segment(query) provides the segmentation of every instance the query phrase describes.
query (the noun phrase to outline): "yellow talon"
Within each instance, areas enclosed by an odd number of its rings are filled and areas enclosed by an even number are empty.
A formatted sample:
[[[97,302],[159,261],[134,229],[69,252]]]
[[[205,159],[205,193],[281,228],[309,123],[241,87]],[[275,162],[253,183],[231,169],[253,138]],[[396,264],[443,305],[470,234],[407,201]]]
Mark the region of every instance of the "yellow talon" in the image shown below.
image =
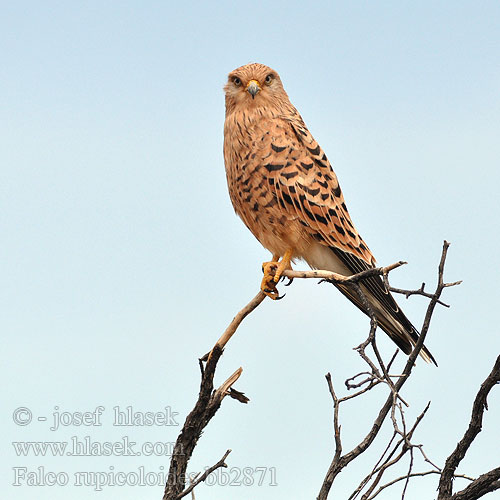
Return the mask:
[[[261,284],[261,291],[273,300],[276,300],[280,298],[279,294],[276,288],[276,284],[280,279],[283,271],[290,268],[292,249],[286,251],[281,261],[279,262],[279,254],[273,254],[272,261],[263,263],[262,268],[264,275]]]

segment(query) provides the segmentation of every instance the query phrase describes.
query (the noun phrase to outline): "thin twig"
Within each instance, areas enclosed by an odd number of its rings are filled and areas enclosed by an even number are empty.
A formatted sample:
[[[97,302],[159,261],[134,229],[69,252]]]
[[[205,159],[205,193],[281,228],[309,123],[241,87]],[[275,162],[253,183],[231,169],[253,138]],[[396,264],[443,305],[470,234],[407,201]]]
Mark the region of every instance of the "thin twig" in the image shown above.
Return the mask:
[[[216,344],[220,349],[224,349],[224,348],[230,339],[234,334],[241,323],[252,311],[262,303],[266,296],[262,291],[259,291],[255,297],[242,309],[238,312],[216,343]],[[211,352],[205,355],[200,359],[203,361],[207,361],[212,354]]]
[[[367,498],[367,500],[371,500],[375,498],[380,493],[385,489],[393,485],[402,480],[408,481],[411,477],[419,477],[428,475],[433,474],[439,474],[439,471],[432,470],[430,471],[413,473],[404,475],[388,482],[381,486],[379,488],[373,495]]]
[[[420,295],[430,299],[434,295],[424,291],[425,283],[422,283],[420,289],[413,290],[409,290],[397,288],[390,286],[388,288],[391,292],[399,294],[405,295],[406,299],[413,295]],[[440,300],[436,302],[449,309],[450,305],[445,303]]]
[[[197,485],[206,480],[206,479],[212,472],[221,467],[227,468],[227,463],[226,465],[225,460],[232,450],[228,449],[222,458],[215,464],[206,470],[200,477],[190,484],[191,485],[187,488],[177,496],[177,500],[185,496],[191,492]]]
[[[342,450],[342,446],[340,434],[339,415],[339,401],[334,390],[330,372],[326,374],[326,378],[328,385],[334,404],[334,425],[335,443],[336,447],[335,452],[335,457],[340,457]]]
[[[372,268],[350,276],[347,276],[330,271],[322,270],[297,271],[295,270],[285,270],[282,272],[282,276],[292,279],[296,278],[307,279],[313,278],[326,280],[335,283],[340,283],[344,284],[351,283],[357,283],[367,278],[378,275],[382,276],[399,267],[408,263],[400,261],[385,267]]]
[[[391,467],[400,461],[404,455],[408,452],[412,445],[407,446],[412,437],[417,427],[422,420],[430,406],[429,402],[426,407],[418,417],[409,432],[398,441],[381,466],[379,465],[383,457],[388,450],[387,447],[381,458],[377,463],[370,474],[365,478],[358,488],[359,491],[368,483],[371,478],[376,472],[377,476],[362,498],[362,500],[367,500],[375,488],[381,480],[384,473]],[[399,433],[395,430],[390,442],[390,444]],[[398,455],[394,456],[401,445],[401,449]]]

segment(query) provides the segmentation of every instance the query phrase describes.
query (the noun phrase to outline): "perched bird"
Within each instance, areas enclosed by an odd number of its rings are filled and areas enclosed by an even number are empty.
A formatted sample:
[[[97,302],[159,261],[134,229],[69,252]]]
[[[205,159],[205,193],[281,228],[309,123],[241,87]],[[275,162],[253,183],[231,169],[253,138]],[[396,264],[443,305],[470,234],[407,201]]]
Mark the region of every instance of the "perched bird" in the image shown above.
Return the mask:
[[[313,269],[324,269],[348,276],[374,267],[376,262],[370,250],[355,228],[350,218],[338,180],[324,152],[308,130],[302,118],[290,101],[277,72],[265,65],[253,63],[238,68],[231,72],[224,88],[226,109],[224,129],[224,157],[229,193],[235,211],[262,245],[272,253],[272,261],[263,264],[264,275],[261,290],[273,299],[279,298],[275,286],[284,270],[290,268],[292,259],[304,259]],[[380,276],[373,276],[361,282],[361,287],[377,318],[379,325],[406,354],[410,353],[420,335],[397,305]],[[363,312],[367,312],[358,295],[346,286],[336,284],[337,288]],[[420,352],[425,361],[436,361],[425,346]]]

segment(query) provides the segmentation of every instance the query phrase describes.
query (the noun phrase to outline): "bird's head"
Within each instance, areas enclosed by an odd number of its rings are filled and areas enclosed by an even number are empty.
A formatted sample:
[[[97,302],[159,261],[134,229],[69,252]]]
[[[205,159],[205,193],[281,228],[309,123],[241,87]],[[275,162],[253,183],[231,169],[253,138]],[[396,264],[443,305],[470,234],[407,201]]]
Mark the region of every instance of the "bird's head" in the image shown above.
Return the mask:
[[[284,102],[288,102],[288,97],[284,89],[279,76],[276,71],[262,64],[257,63],[253,63],[238,68],[234,70],[229,74],[227,83],[224,88],[226,99],[226,113],[241,107],[246,108],[278,107]]]

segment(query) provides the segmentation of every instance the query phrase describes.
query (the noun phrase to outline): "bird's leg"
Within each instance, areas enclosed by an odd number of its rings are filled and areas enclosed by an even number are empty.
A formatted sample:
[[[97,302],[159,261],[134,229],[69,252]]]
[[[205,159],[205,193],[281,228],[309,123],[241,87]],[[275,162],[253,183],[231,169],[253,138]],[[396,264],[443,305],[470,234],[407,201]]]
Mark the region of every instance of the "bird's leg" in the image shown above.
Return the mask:
[[[261,283],[261,291],[274,300],[280,299],[279,294],[276,288],[276,284],[280,279],[282,274],[285,269],[289,269],[292,255],[292,249],[286,251],[281,261],[279,261],[279,254],[273,254],[271,262],[264,262],[262,265],[264,276]]]
[[[276,284],[281,278],[283,271],[287,269],[291,269],[291,265],[292,251],[291,249],[288,249],[285,253],[281,260],[275,273],[274,280]]]

